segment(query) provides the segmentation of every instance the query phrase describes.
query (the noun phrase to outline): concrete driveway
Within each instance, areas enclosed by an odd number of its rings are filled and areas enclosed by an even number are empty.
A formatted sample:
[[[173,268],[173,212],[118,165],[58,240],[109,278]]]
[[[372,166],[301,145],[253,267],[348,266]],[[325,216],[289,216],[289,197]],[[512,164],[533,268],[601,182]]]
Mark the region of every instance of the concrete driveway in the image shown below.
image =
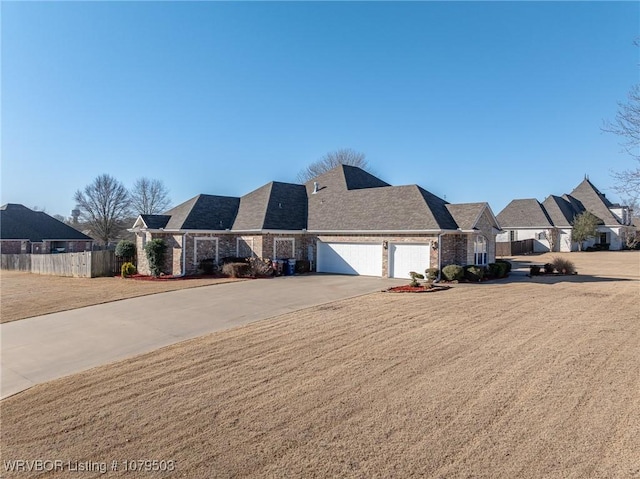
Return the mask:
[[[153,350],[168,345],[216,331],[226,329],[320,304],[381,290],[392,285],[404,284],[407,280],[392,280],[372,277],[327,275],[306,275],[231,283],[175,291],[119,301],[0,324],[1,364],[0,398],[4,398],[40,383]]]

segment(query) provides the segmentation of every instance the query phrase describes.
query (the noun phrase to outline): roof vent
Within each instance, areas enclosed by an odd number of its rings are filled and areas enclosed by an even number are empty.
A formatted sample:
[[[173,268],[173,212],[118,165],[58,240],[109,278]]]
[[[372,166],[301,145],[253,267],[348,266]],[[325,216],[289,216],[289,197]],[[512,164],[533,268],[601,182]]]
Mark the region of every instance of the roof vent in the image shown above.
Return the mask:
[[[318,182],[315,182],[314,180],[314,188],[312,194],[317,194],[318,192]]]

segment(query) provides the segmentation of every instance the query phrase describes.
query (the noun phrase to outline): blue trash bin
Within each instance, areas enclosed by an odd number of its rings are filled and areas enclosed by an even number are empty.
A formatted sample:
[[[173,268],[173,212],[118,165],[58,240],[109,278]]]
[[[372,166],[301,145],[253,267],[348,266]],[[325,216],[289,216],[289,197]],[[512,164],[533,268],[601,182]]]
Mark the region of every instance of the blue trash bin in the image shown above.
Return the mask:
[[[296,274],[295,273],[295,268],[296,260],[294,259],[289,259],[284,261],[284,274],[288,276]]]

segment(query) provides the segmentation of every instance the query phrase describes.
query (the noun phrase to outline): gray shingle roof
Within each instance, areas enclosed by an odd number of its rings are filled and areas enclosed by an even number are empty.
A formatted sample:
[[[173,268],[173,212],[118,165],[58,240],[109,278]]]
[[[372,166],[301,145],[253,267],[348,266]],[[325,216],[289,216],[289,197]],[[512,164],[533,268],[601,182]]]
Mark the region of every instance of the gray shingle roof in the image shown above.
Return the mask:
[[[236,231],[269,230],[353,231],[429,231],[456,230],[459,226],[451,212],[456,214],[464,225],[470,225],[476,220],[483,208],[489,208],[486,203],[451,205],[444,200],[416,185],[392,186],[359,168],[341,165],[302,185],[277,182],[271,182],[239,198],[204,195],[197,196],[168,211],[163,215],[148,215],[142,218],[148,226],[155,225],[170,230],[221,230],[230,229]],[[318,182],[319,190],[314,194],[314,182]]]
[[[553,225],[557,227],[570,227],[572,224],[576,215],[583,211],[578,209],[578,203],[573,204],[566,198],[551,195],[546,198],[542,204],[552,222]]]
[[[447,208],[460,229],[465,230],[471,230],[476,228],[476,224],[481,214],[488,205],[485,201],[478,203],[454,204],[446,204]]]
[[[498,222],[502,228],[532,228],[536,227],[543,228],[547,228],[552,226],[551,221],[541,204],[535,199],[517,199],[511,201],[497,216]]]
[[[154,229],[165,228],[167,224],[171,217],[168,215],[140,215],[142,219],[149,229]]]
[[[277,182],[271,182],[240,198],[238,213],[233,224],[233,230],[257,230],[264,229],[287,230],[301,230],[307,227],[307,199],[304,185]]]
[[[43,212],[38,211],[34,211],[20,204],[5,204],[0,209],[0,239],[5,240],[11,239],[24,240],[29,240],[33,242],[40,242],[44,240],[71,240],[92,241],[92,238],[54,218]]]
[[[351,190],[338,188],[333,184],[319,190],[317,194],[311,194],[313,186],[308,186],[309,204],[308,229],[314,231],[398,231],[456,229],[457,226],[446,207],[446,202],[416,185],[375,187]]]
[[[367,172],[359,168],[345,165],[340,165],[313,179],[306,183],[308,190],[310,185],[312,186],[314,182],[318,183],[319,189],[334,189],[338,191],[363,189],[390,186],[389,184]]]
[[[174,230],[221,230],[230,229],[236,216],[240,202],[240,198],[209,195],[201,194],[187,201],[164,213],[164,215],[172,217],[167,223],[165,229]]]
[[[587,179],[585,179],[568,195],[581,203],[582,207],[602,220],[607,225],[616,225],[620,223],[608,208],[614,205]]]

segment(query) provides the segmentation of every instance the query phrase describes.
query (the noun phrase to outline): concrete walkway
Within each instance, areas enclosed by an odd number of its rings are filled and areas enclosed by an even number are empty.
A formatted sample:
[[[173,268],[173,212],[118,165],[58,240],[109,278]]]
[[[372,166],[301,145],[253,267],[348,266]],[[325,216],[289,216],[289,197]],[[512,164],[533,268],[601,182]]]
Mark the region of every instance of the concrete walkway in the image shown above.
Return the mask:
[[[0,398],[4,398],[40,383],[150,351],[191,338],[317,305],[384,289],[392,285],[405,284],[407,280],[392,280],[379,278],[330,275],[307,275],[230,283],[182,290],[135,298],[0,324],[1,364]]]

